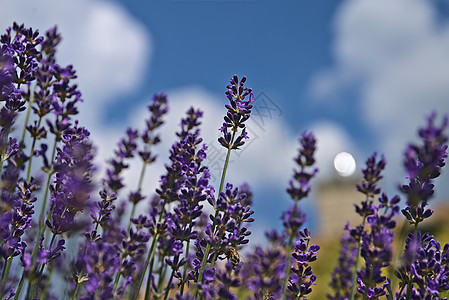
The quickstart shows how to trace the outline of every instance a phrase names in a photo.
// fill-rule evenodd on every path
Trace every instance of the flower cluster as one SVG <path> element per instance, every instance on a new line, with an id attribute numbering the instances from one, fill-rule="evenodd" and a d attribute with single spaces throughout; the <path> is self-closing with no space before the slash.
<path id="1" fill-rule="evenodd" d="M 427 126 L 419 130 L 419 135 L 423 142 L 422 146 L 410 144 L 405 152 L 404 165 L 408 175 L 409 183 L 402 185 L 402 190 L 407 197 L 407 207 L 401 211 L 409 222 L 416 226 L 425 219 L 429 217 L 433 214 L 432 210 L 426 208 L 428 201 L 434 194 L 434 189 L 433 180 L 439 176 L 441 172 L 441 168 L 445 165 L 445 160 L 448 155 L 448 147 L 447 143 L 448 139 L 444 132 L 449 126 L 449 120 L 447 116 L 443 119 L 442 123 L 439 127 L 434 125 L 436 114 L 434 113 L 427 118 Z"/>
<path id="2" fill-rule="evenodd" d="M 367 197 L 359 204 L 355 204 L 355 210 L 362 218 L 362 223 L 354 228 L 347 224 L 341 242 L 342 247 L 337 265 L 334 270 L 330 286 L 334 289 L 334 294 L 328 294 L 329 299 L 343 299 L 356 297 L 356 286 L 358 292 L 365 295 L 370 299 L 384 295 L 384 287 L 379 288 L 378 285 L 384 282 L 386 278 L 381 275 L 381 268 L 389 266 L 392 256 L 392 246 L 393 234 L 391 230 L 397 225 L 392 219 L 399 211 L 398 203 L 400 199 L 396 196 L 389 200 L 385 193 L 378 200 L 380 204 L 374 204 L 374 198 L 381 193 L 381 188 L 377 185 L 382 178 L 381 174 L 387 164 L 383 155 L 378 161 L 376 152 L 366 160 L 366 167 L 362 170 L 363 176 L 361 184 L 357 185 L 357 190 Z M 359 257 L 365 258 L 365 266 L 359 270 Z"/>
<path id="3" fill-rule="evenodd" d="M 291 296 L 300 299 L 313 292 L 311 286 L 315 285 L 316 277 L 313 273 L 312 269 L 309 264 L 317 259 L 317 255 L 320 248 L 318 245 L 314 245 L 308 246 L 311 239 L 309 230 L 306 228 L 300 232 L 301 239 L 295 243 L 294 252 L 292 255 L 295 260 L 295 265 L 291 269 L 293 274 L 289 279 L 288 289 L 292 294 Z"/>
<path id="4" fill-rule="evenodd" d="M 228 111 L 225 117 L 223 125 L 219 130 L 224 134 L 219 139 L 220 144 L 227 149 L 237 149 L 244 145 L 245 141 L 248 137 L 246 130 L 245 122 L 249 119 L 253 105 L 250 103 L 254 102 L 252 89 L 244 86 L 246 79 L 245 75 L 239 82 L 238 76 L 234 75 L 227 87 L 226 95 L 230 102 L 226 107 Z M 241 129 L 240 135 L 236 136 L 239 129 Z M 231 132 L 227 131 L 230 127 Z M 247 97 L 248 95 L 248 99 L 244 99 Z"/>
<path id="5" fill-rule="evenodd" d="M 405 265 L 398 270 L 397 275 L 401 282 L 401 289 L 396 295 L 396 299 L 438 299 L 442 293 L 449 290 L 449 284 L 448 280 L 449 272 L 449 243 L 442 249 L 440 243 L 431 235 L 427 233 L 423 234 L 418 229 L 415 233 L 410 233 L 406 240 L 406 244 L 403 257 Z"/>
<path id="6" fill-rule="evenodd" d="M 432 114 L 428 119 L 427 126 L 419 130 L 419 134 L 423 142 L 423 146 L 410 145 L 405 153 L 405 165 L 409 180 L 408 184 L 403 185 L 401 189 L 407 196 L 406 208 L 401 211 L 410 224 L 414 225 L 413 231 L 406 240 L 406 245 L 399 267 L 395 272 L 396 276 L 400 281 L 398 291 L 392 283 L 392 279 L 385 276 L 385 270 L 393 263 L 393 229 L 397 226 L 394 218 L 399 212 L 399 196 L 388 198 L 384 192 L 378 199 L 378 203 L 374 203 L 374 197 L 381 193 L 381 189 L 377 186 L 377 182 L 382 178 L 381 173 L 385 166 L 384 157 L 376 163 L 376 153 L 366 161 L 367 168 L 363 170 L 364 178 L 362 184 L 357 186 L 358 190 L 366 195 L 366 200 L 356 207 L 356 211 L 363 219 L 362 224 L 354 228 L 346 225 L 346 232 L 342 241 L 342 248 L 339 263 L 332 276 L 331 286 L 334 290 L 334 294 L 327 295 L 329 299 L 354 299 L 363 297 L 367 299 L 378 299 L 382 297 L 400 299 L 439 299 L 441 293 L 447 290 L 447 264 L 446 257 L 449 244 L 445 245 L 443 250 L 436 239 L 427 233 L 423 234 L 418 228 L 418 224 L 433 214 L 432 210 L 426 208 L 429 199 L 434 193 L 432 180 L 439 176 L 447 158 L 447 138 L 445 131 L 448 125 L 447 116 L 443 120 L 442 125 L 437 128 L 434 124 L 436 115 Z M 364 266 L 360 268 L 359 263 L 361 257 L 364 261 Z"/>
<path id="7" fill-rule="evenodd" d="M 303 299 L 309 294 L 316 278 L 309 263 L 316 261 L 319 245 L 308 246 L 311 239 L 309 229 L 300 230 L 306 221 L 306 215 L 301 209 L 298 202 L 310 193 L 310 180 L 317 174 L 318 169 L 313 167 L 315 162 L 316 140 L 313 133 L 304 132 L 299 140 L 300 147 L 295 161 L 300 170 L 294 170 L 293 178 L 289 182 L 287 192 L 295 202 L 282 214 L 281 218 L 284 228 L 280 234 L 275 230 L 266 233 L 271 245 L 265 249 L 257 247 L 244 268 L 242 274 L 245 281 L 249 283 L 248 288 L 254 292 L 254 299 L 276 299 L 288 297 Z"/>
<path id="8" fill-rule="evenodd" d="M 157 159 L 155 148 L 163 138 L 158 132 L 168 113 L 168 96 L 162 92 L 151 99 L 143 130 L 128 128 L 108 161 L 105 173 L 99 184 L 95 184 L 95 147 L 88 130 L 75 119 L 82 96 L 74 80 L 77 76 L 73 66 L 59 66 L 55 53 L 62 38 L 54 26 L 41 37 L 39 31 L 14 23 L 0 38 L 0 218 L 0 294 L 3 299 L 179 299 L 308 299 L 319 280 L 314 265 L 321 247 L 311 243 L 310 231 L 304 227 L 307 218 L 299 203 L 311 193 L 311 182 L 318 172 L 315 163 L 316 139 L 312 132 L 304 132 L 300 137 L 295 169 L 286 190 L 293 202 L 280 216 L 281 230 L 267 232 L 268 245 L 249 248 L 250 226 L 255 220 L 252 205 L 254 196 L 249 184 L 236 185 L 225 180 L 231 154 L 241 149 L 248 137 L 246 127 L 254 102 L 252 89 L 245 86 L 246 77 L 232 76 L 226 92 L 229 102 L 218 142 L 228 150 L 219 186 L 213 187 L 209 168 L 205 165 L 208 149 L 201 136 L 202 109 L 190 107 L 180 122 L 175 141 L 169 150 L 169 160 L 157 186 L 150 188 L 145 179 L 148 167 Z M 330 284 L 334 291 L 328 299 L 440 299 L 449 289 L 449 243 L 443 246 L 418 225 L 433 214 L 428 203 L 434 193 L 434 181 L 441 173 L 447 157 L 447 116 L 438 127 L 433 113 L 419 132 L 423 145 L 410 145 L 404 155 L 408 182 L 400 188 L 408 199 L 402 213 L 414 228 L 409 233 L 402 256 L 395 262 L 393 242 L 400 200 L 399 196 L 387 197 L 379 185 L 387 161 L 375 153 L 366 161 L 362 182 L 356 188 L 366 198 L 354 207 L 363 221 L 356 226 L 345 225 L 339 259 Z M 125 169 L 140 174 L 135 186 L 125 186 Z M 54 285 L 56 275 L 66 281 L 65 289 Z M 140 170 L 133 170 L 132 160 L 140 161 Z M 388 277 L 393 268 L 396 278 Z M 408 224 L 404 221 L 403 232 Z"/>

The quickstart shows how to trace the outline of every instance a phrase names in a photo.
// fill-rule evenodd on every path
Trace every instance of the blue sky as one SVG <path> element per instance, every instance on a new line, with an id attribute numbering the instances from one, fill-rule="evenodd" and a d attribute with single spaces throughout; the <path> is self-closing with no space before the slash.
<path id="1" fill-rule="evenodd" d="M 73 64 L 78 71 L 80 87 L 85 98 L 79 119 L 91 130 L 99 152 L 99 164 L 111 155 L 111 150 L 127 126 L 143 127 L 146 106 L 152 94 L 162 91 L 168 92 L 171 105 L 171 116 L 162 132 L 164 143 L 159 147 L 160 161 L 148 173 L 147 193 L 153 189 L 161 172 L 180 117 L 190 104 L 205 110 L 203 140 L 214 150 L 225 107 L 224 89 L 233 74 L 246 75 L 248 84 L 260 98 L 255 104 L 261 114 L 268 112 L 262 104 L 268 104 L 273 114 L 262 118 L 255 116 L 248 124 L 253 141 L 240 155 L 234 155 L 228 178 L 234 183 L 249 182 L 255 190 L 256 234 L 260 238 L 266 228 L 280 225 L 279 216 L 290 202 L 284 191 L 291 175 L 298 137 L 305 130 L 313 130 L 318 138 L 318 163 L 320 171 L 318 183 L 338 176 L 331 163 L 339 151 L 350 151 L 356 159 L 359 170 L 367 156 L 376 151 L 384 153 L 389 163 L 385 176 L 385 188 L 392 194 L 404 177 L 401 165 L 401 156 L 407 141 L 414 139 L 417 126 L 424 124 L 423 117 L 433 110 L 449 114 L 449 43 L 448 6 L 445 1 L 371 0 L 313 1 L 227 0 L 86 1 L 58 1 L 54 0 L 30 1 L 1 0 L 0 25 L 4 29 L 15 20 L 44 30 L 57 23 L 64 37 L 58 56 L 62 64 Z M 314 205 L 312 196 L 305 204 L 316 228 Z M 438 189 L 438 199 L 449 199 L 448 187 Z M 138 172 L 129 172 L 128 183 L 133 186 Z M 447 172 L 439 182 L 448 182 Z M 139 170 L 137 162 L 131 166 Z"/>
<path id="2" fill-rule="evenodd" d="M 284 109 L 284 117 L 296 129 L 300 129 L 312 119 L 310 112 L 316 108 L 307 98 L 307 86 L 314 71 L 325 66 L 331 61 L 329 50 L 331 39 L 331 16 L 338 1 L 284 1 L 280 4 L 273 1 L 155 1 L 142 6 L 142 1 L 122 1 L 131 14 L 143 22 L 151 33 L 154 43 L 154 52 L 150 67 L 147 72 L 148 84 L 138 93 L 150 93 L 186 85 L 198 84 L 217 94 L 223 94 L 223 86 L 232 74 L 244 74 L 249 77 L 249 82 L 255 91 L 264 91 L 273 97 Z"/>

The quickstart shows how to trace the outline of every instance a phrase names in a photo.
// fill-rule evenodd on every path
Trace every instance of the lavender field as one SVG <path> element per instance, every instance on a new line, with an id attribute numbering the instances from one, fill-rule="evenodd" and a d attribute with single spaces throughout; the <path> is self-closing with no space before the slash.
<path id="1" fill-rule="evenodd" d="M 310 196 L 313 181 L 321 175 L 316 162 L 317 139 L 312 131 L 304 131 L 297 139 L 297 155 L 291 158 L 291 178 L 285 185 L 285 192 L 291 198 L 290 206 L 278 216 L 283 226 L 265 231 L 265 243 L 249 245 L 254 218 L 253 202 L 257 201 L 250 184 L 229 182 L 226 177 L 232 159 L 253 138 L 247 127 L 257 101 L 245 77 L 234 75 L 223 89 L 226 97 L 218 140 L 226 155 L 217 184 L 211 183 L 211 170 L 206 163 L 209 148 L 202 138 L 203 118 L 208 112 L 199 107 L 190 107 L 178 122 L 175 142 L 167 149 L 159 150 L 158 146 L 167 136 L 160 134 L 170 107 L 170 95 L 160 91 L 148 104 L 143 128 L 124 128 L 111 157 L 104 158 L 105 170 L 99 175 L 95 163 L 96 141 L 78 119 L 78 107 L 83 105 L 83 96 L 76 82 L 76 69 L 73 65 L 60 66 L 56 54 L 62 35 L 55 26 L 44 32 L 15 23 L 0 37 L 1 163 L 1 277 L 0 290 L 4 299 L 313 299 L 314 292 L 329 299 L 443 299 L 449 289 L 449 244 L 441 243 L 424 225 L 441 212 L 432 210 L 436 179 L 444 172 L 448 151 L 448 116 L 430 112 L 416 125 L 419 140 L 404 146 L 402 162 L 406 176 L 394 195 L 382 190 L 383 173 L 387 163 L 384 155 L 375 152 L 367 158 L 362 168 L 362 177 L 355 187 L 360 199 L 354 206 L 359 222 L 347 223 L 337 245 L 322 240 L 321 246 L 306 225 L 307 215 L 302 206 L 302 201 Z M 169 153 L 169 160 L 156 186 L 151 187 L 151 193 L 143 192 L 147 172 L 158 158 L 155 149 Z M 132 160 L 138 160 L 140 167 L 132 171 L 139 178 L 128 187 L 124 178 Z M 338 252 L 338 259 L 319 254 L 325 245 Z M 321 259 L 320 273 L 314 272 Z M 320 281 L 320 277 L 331 279 L 327 282 Z"/>

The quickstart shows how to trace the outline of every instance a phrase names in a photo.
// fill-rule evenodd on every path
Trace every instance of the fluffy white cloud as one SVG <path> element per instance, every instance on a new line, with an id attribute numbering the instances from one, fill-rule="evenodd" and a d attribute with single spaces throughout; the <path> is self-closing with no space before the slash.
<path id="1" fill-rule="evenodd" d="M 355 72 L 370 74 L 382 69 L 389 64 L 402 57 L 426 41 L 433 30 L 434 22 L 434 14 L 426 1 L 412 1 L 402 0 L 390 1 L 386 0 L 374 1 L 365 0 L 359 1 L 350 0 L 343 3 L 337 12 L 335 23 L 335 33 L 336 37 L 333 49 L 335 57 L 341 66 Z"/>
<path id="2" fill-rule="evenodd" d="M 324 101 L 333 99 L 343 89 L 356 87 L 360 92 L 357 105 L 368 126 L 378 133 L 379 144 L 377 150 L 385 153 L 390 164 L 386 177 L 392 186 L 398 184 L 402 176 L 401 155 L 408 141 L 414 138 L 417 126 L 425 124 L 424 116 L 435 110 L 441 114 L 449 112 L 449 58 L 447 54 L 449 50 L 449 26 L 445 23 L 439 22 L 431 2 L 426 1 L 388 0 L 371 1 L 367 0 L 346 0 L 337 11 L 334 26 L 335 39 L 332 53 L 335 59 L 334 66 L 317 74 L 311 83 L 311 93 Z"/>
<path id="3" fill-rule="evenodd" d="M 78 82 L 85 102 L 80 108 L 82 121 L 94 129 L 101 115 L 102 108 L 112 98 L 130 91 L 139 86 L 143 77 L 145 68 L 147 69 L 152 50 L 151 38 L 145 27 L 114 2 L 97 0 L 61 1 L 56 0 L 26 1 L 4 0 L 0 12 L 0 28 L 4 29 L 15 21 L 23 23 L 28 27 L 39 28 L 42 34 L 48 29 L 56 25 L 64 38 L 58 49 L 58 62 L 62 65 L 73 64 L 78 74 Z"/>

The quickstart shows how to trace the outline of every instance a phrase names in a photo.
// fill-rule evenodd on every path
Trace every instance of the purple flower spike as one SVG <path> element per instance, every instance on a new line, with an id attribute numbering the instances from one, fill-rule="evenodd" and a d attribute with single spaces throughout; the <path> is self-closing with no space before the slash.
<path id="1" fill-rule="evenodd" d="M 294 159 L 300 170 L 295 170 L 293 178 L 289 183 L 289 187 L 287 191 L 291 197 L 295 202 L 304 198 L 307 197 L 310 191 L 310 187 L 309 183 L 312 178 L 317 174 L 318 170 L 317 168 L 309 169 L 315 162 L 314 156 L 316 149 L 316 140 L 313 133 L 304 132 L 299 140 L 300 146 L 298 156 Z"/>
<path id="2" fill-rule="evenodd" d="M 50 187 L 52 194 L 51 200 L 52 202 L 52 221 L 47 221 L 47 224 L 54 234 L 60 234 L 69 230 L 74 226 L 74 218 L 77 213 L 82 211 L 87 206 L 93 186 L 91 178 L 94 168 L 92 163 L 94 156 L 94 151 L 88 137 L 90 133 L 83 127 L 78 127 L 76 123 L 72 129 L 72 133 L 64 136 L 63 141 L 64 147 L 58 150 L 55 159 L 54 168 L 56 172 L 54 182 Z"/>
<path id="3" fill-rule="evenodd" d="M 224 118 L 224 122 L 220 130 L 224 135 L 218 139 L 221 145 L 227 149 L 238 149 L 245 144 L 244 140 L 248 138 L 246 130 L 246 126 L 244 123 L 249 119 L 253 105 L 251 103 L 255 101 L 252 93 L 252 89 L 245 87 L 244 84 L 246 80 L 245 76 L 239 81 L 237 75 L 234 75 L 227 87 L 228 88 L 226 95 L 230 103 L 224 106 L 229 110 Z M 236 135 L 239 129 L 241 129 L 240 135 L 236 137 Z M 232 132 L 227 132 L 229 127 Z M 244 99 L 247 97 L 248 95 L 248 99 Z"/>
<path id="4" fill-rule="evenodd" d="M 387 164 L 383 155 L 380 160 L 377 161 L 377 153 L 375 153 L 367 159 L 366 164 L 366 168 L 362 170 L 363 174 L 363 179 L 361 184 L 357 186 L 357 190 L 367 196 L 367 198 L 372 198 L 379 194 L 381 190 L 377 185 L 378 181 L 383 177 L 381 174 Z M 360 213 L 362 209 L 359 209 L 358 213 Z"/>
<path id="5" fill-rule="evenodd" d="M 300 232 L 301 239 L 296 242 L 292 256 L 295 260 L 295 261 L 291 268 L 292 274 L 289 278 L 288 289 L 291 293 L 291 297 L 298 299 L 305 299 L 305 296 L 312 292 L 311 286 L 315 285 L 316 277 L 313 273 L 312 269 L 309 264 L 317 259 L 318 252 L 320 248 L 318 245 L 313 245 L 309 246 L 310 238 L 311 240 L 310 233 L 306 227 L 304 230 Z"/>
<path id="6" fill-rule="evenodd" d="M 402 190 L 407 197 L 407 207 L 401 211 L 409 222 L 416 225 L 432 215 L 433 211 L 425 208 L 428 204 L 428 200 L 434 195 L 434 189 L 433 180 L 441 175 L 441 168 L 445 166 L 445 160 L 448 156 L 448 146 L 447 144 L 448 138 L 445 132 L 449 126 L 449 121 L 447 116 L 444 117 L 440 126 L 435 126 L 436 113 L 432 113 L 427 120 L 427 126 L 419 130 L 419 135 L 423 143 L 421 146 L 410 144 L 405 153 L 404 165 L 408 175 L 409 183 L 402 186 Z"/>

